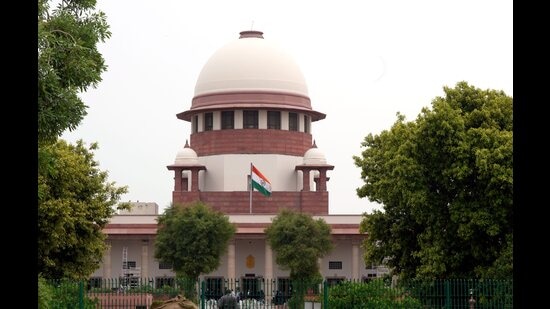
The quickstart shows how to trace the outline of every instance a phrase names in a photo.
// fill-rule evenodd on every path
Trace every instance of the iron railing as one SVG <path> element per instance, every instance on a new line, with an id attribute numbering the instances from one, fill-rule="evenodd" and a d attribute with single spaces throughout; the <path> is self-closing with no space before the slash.
<path id="1" fill-rule="evenodd" d="M 302 295 L 299 308 L 348 309 L 357 308 L 435 308 L 441 309 L 476 308 L 490 309 L 497 308 L 513 308 L 513 280 L 476 279 L 428 280 L 411 280 L 398 282 L 390 280 L 375 279 L 370 281 L 326 280 L 317 284 L 309 283 L 305 286 L 297 282 L 291 282 L 288 278 L 268 279 L 255 277 L 249 278 L 230 279 L 218 277 L 205 278 L 194 282 L 186 282 L 172 277 L 100 279 L 98 278 L 87 281 L 47 280 L 50 298 L 48 302 L 49 308 L 58 309 L 65 308 L 148 309 L 178 295 L 195 294 L 190 298 L 202 309 L 218 308 L 218 301 L 226 294 L 233 295 L 240 309 L 256 308 L 298 308 L 292 300 L 298 293 Z"/>

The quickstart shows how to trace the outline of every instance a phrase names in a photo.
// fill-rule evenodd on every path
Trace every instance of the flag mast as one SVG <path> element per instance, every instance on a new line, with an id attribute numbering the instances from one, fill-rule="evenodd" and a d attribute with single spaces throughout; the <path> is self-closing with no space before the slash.
<path id="1" fill-rule="evenodd" d="M 252 193 L 253 189 L 252 178 L 252 168 L 253 164 L 251 163 L 250 164 L 249 184 L 250 186 L 249 205 L 249 213 L 252 214 Z"/>

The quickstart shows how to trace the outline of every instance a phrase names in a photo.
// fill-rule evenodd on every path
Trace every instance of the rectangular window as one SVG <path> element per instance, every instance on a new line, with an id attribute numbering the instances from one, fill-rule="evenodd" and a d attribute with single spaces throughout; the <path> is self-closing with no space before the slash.
<path id="1" fill-rule="evenodd" d="M 261 285 L 261 278 L 257 277 L 252 277 L 246 276 L 250 274 L 245 274 L 246 277 L 242 277 L 241 279 L 242 285 L 242 290 L 241 290 L 246 297 L 247 298 L 253 298 L 259 301 L 265 300 L 264 299 L 265 293 Z"/>
<path id="2" fill-rule="evenodd" d="M 102 278 L 100 277 L 91 277 L 89 280 L 89 288 L 101 288 L 102 286 Z"/>
<path id="3" fill-rule="evenodd" d="M 134 288 L 138 286 L 139 286 L 139 284 L 140 278 L 135 276 L 129 275 L 128 276 L 122 277 L 120 277 L 120 281 L 119 282 L 121 286 L 129 288 Z"/>
<path id="4" fill-rule="evenodd" d="M 257 129 L 258 127 L 258 111 L 256 110 L 244 110 L 243 113 L 243 128 L 246 129 Z"/>
<path id="5" fill-rule="evenodd" d="M 193 129 L 193 133 L 197 133 L 198 131 L 198 115 L 195 115 L 194 118 Z"/>
<path id="6" fill-rule="evenodd" d="M 342 269 L 342 261 L 329 261 L 329 269 Z"/>
<path id="7" fill-rule="evenodd" d="M 209 278 L 206 278 L 206 289 L 205 296 L 207 300 L 210 299 L 215 299 L 217 300 L 223 296 L 225 291 L 223 279 L 222 277 L 213 277 Z"/>
<path id="8" fill-rule="evenodd" d="M 234 111 L 223 111 L 221 112 L 222 120 L 221 129 L 234 129 Z"/>
<path id="9" fill-rule="evenodd" d="M 279 111 L 268 111 L 267 114 L 268 117 L 267 122 L 267 128 L 270 129 L 280 129 L 281 127 L 281 112 Z"/>
<path id="10" fill-rule="evenodd" d="M 298 131 L 298 114 L 296 113 L 289 113 L 289 130 L 292 131 Z"/>
<path id="11" fill-rule="evenodd" d="M 273 302 L 276 305 L 283 305 L 292 295 L 292 291 L 290 278 L 285 278 L 279 277 L 277 280 L 277 284 L 276 289 L 274 293 Z"/>
<path id="12" fill-rule="evenodd" d="M 136 267 L 136 261 L 126 261 L 128 262 L 123 262 L 123 269 L 135 269 Z"/>
<path id="13" fill-rule="evenodd" d="M 344 278 L 337 277 L 335 278 L 326 278 L 327 283 L 329 286 L 333 286 L 338 284 L 339 283 L 344 281 L 346 279 Z"/>
<path id="14" fill-rule="evenodd" d="M 378 276 L 374 273 L 368 273 L 367 275 L 362 277 L 362 281 L 365 282 L 367 282 L 376 278 Z"/>
<path id="15" fill-rule="evenodd" d="M 304 115 L 304 132 L 306 133 L 310 133 L 310 120 L 308 116 Z"/>
<path id="16" fill-rule="evenodd" d="M 159 269 L 172 269 L 172 264 L 170 263 L 159 262 Z"/>
<path id="17" fill-rule="evenodd" d="M 213 130 L 213 113 L 205 113 L 204 116 L 204 131 L 208 131 Z"/>
<path id="18" fill-rule="evenodd" d="M 175 287 L 175 278 L 173 277 L 156 277 L 155 280 L 155 287 L 157 288 L 161 288 L 165 286 Z"/>

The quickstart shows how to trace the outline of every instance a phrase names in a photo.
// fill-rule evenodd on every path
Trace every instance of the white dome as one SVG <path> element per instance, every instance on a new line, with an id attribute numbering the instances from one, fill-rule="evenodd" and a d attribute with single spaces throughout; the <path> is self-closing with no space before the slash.
<path id="1" fill-rule="evenodd" d="M 323 165 L 327 164 L 326 159 L 324 154 L 321 150 L 317 148 L 315 144 L 314 145 L 314 146 L 306 151 L 303 158 L 303 164 L 306 165 Z"/>
<path id="2" fill-rule="evenodd" d="M 187 143 L 186 143 L 185 147 L 177 153 L 175 160 L 174 165 L 180 166 L 199 165 L 197 153 L 191 148 L 189 147 Z"/>
<path id="3" fill-rule="evenodd" d="M 213 54 L 204 66 L 198 78 L 195 88 L 195 97 L 208 94 L 220 93 L 251 92 L 288 93 L 308 97 L 308 92 L 305 80 L 301 71 L 298 66 L 290 56 L 275 44 L 263 39 L 262 32 L 258 31 L 242 31 L 241 38 L 229 43 L 218 50 Z"/>

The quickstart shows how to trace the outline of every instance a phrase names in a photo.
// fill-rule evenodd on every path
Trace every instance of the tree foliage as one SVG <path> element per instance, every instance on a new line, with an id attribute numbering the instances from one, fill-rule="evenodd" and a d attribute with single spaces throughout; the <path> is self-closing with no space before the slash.
<path id="1" fill-rule="evenodd" d="M 74 130 L 85 116 L 87 107 L 78 95 L 91 87 L 96 87 L 101 80 L 101 73 L 107 69 L 102 57 L 96 46 L 111 36 L 104 12 L 95 11 L 96 0 L 61 0 L 51 9 L 49 0 L 38 0 L 38 7 L 38 219 L 38 272 L 47 278 L 83 278 L 89 275 L 99 266 L 105 247 L 102 229 L 114 212 L 113 206 L 126 191 L 127 187 L 116 187 L 113 182 L 108 182 L 107 173 L 99 170 L 92 153 L 98 146 L 94 143 L 87 149 L 81 140 L 73 146 L 57 138 L 67 129 Z"/>
<path id="2" fill-rule="evenodd" d="M 105 247 L 103 229 L 114 212 L 113 206 L 117 203 L 121 195 L 127 192 L 127 187 L 116 187 L 114 182 L 108 182 L 108 176 L 107 172 L 99 170 L 98 164 L 94 159 L 93 150 L 97 149 L 97 145 L 93 144 L 87 149 L 83 142 L 79 141 L 74 145 L 67 144 L 64 140 L 60 140 L 54 144 L 43 147 L 51 159 L 49 163 L 50 169 L 38 171 L 38 272 L 46 278 L 71 278 L 78 279 L 85 278 L 98 268 L 101 261 Z"/>
<path id="3" fill-rule="evenodd" d="M 502 91 L 479 89 L 460 81 L 455 88 L 444 87 L 445 97 L 437 97 L 433 100 L 431 109 L 424 108 L 414 122 L 406 122 L 401 114 L 390 130 L 386 130 L 377 135 L 369 134 L 361 144 L 365 149 L 360 156 L 354 156 L 355 164 L 361 168 L 361 176 L 365 184 L 356 190 L 358 195 L 383 204 L 384 212 L 376 211 L 365 216 L 361 224 L 361 231 L 369 234 L 364 244 L 366 263 L 379 263 L 383 261 L 404 277 L 512 277 L 513 203 L 513 139 L 512 128 L 513 118 L 512 99 Z"/>
<path id="4" fill-rule="evenodd" d="M 331 227 L 322 219 L 315 220 L 308 214 L 294 212 L 290 210 L 282 210 L 273 220 L 272 224 L 264 230 L 265 231 L 268 243 L 276 254 L 276 263 L 284 269 L 290 270 L 290 275 L 291 279 L 302 279 L 315 277 L 320 274 L 319 269 L 318 260 L 331 251 L 333 247 L 331 236 Z"/>
<path id="5" fill-rule="evenodd" d="M 180 205 L 174 204 L 165 211 L 158 219 L 159 227 L 155 243 L 155 258 L 163 262 L 171 264 L 178 277 L 182 277 L 191 282 L 196 282 L 200 274 L 205 274 L 219 268 L 221 256 L 226 252 L 228 244 L 236 231 L 236 227 L 231 223 L 226 215 L 213 209 L 201 202 L 195 202 L 187 205 Z M 193 295 L 185 295 L 192 299 Z"/>
<path id="6" fill-rule="evenodd" d="M 78 96 L 79 92 L 85 91 L 91 86 L 96 87 L 101 80 L 101 73 L 106 70 L 104 59 L 97 49 L 97 44 L 106 40 L 111 35 L 104 12 L 95 11 L 96 0 L 62 0 L 52 11 L 47 0 L 38 0 L 38 137 L 39 143 L 54 143 L 59 136 L 67 129 L 72 130 L 76 128 L 86 114 L 86 105 Z"/>
<path id="7" fill-rule="evenodd" d="M 304 298 L 307 288 L 314 286 L 321 282 L 322 278 L 319 270 L 318 259 L 321 258 L 333 249 L 333 245 L 331 237 L 331 227 L 322 219 L 314 220 L 310 215 L 289 210 L 282 210 L 273 220 L 271 225 L 265 229 L 266 237 L 267 241 L 276 255 L 276 262 L 283 269 L 290 270 L 290 278 L 292 282 L 292 297 L 289 301 L 290 308 L 303 308 Z"/>

